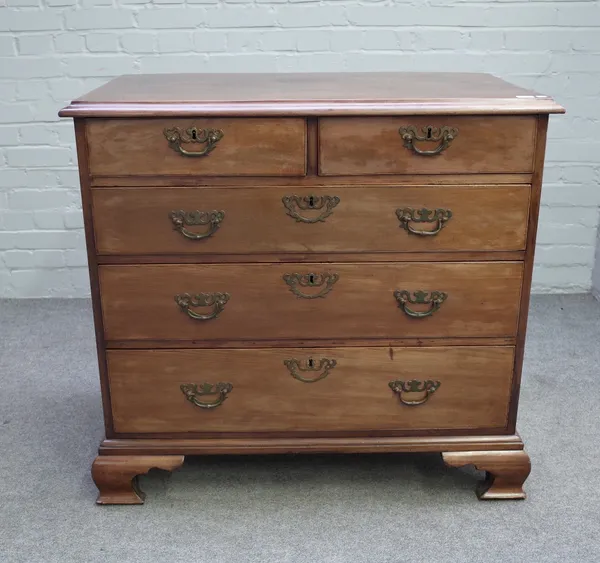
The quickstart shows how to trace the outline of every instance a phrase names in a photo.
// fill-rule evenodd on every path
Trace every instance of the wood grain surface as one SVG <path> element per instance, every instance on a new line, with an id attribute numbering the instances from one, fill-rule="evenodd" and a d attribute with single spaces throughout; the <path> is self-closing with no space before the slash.
<path id="1" fill-rule="evenodd" d="M 341 115 L 446 114 L 508 114 L 563 113 L 564 109 L 547 96 L 508 83 L 489 74 L 459 73 L 430 73 L 370 72 L 366 73 L 279 73 L 275 74 L 243 73 L 154 74 L 121 76 L 74 101 L 60 112 L 60 116 L 85 117 L 112 116 L 125 117 L 179 115 Z"/>
<path id="2" fill-rule="evenodd" d="M 109 376 L 116 432 L 234 432 L 310 430 L 413 429 L 484 428 L 502 427 L 506 424 L 514 348 L 504 347 L 439 348 L 415 349 L 383 347 L 319 349 L 313 356 L 316 362 L 322 358 L 335 359 L 337 364 L 323 380 L 305 383 L 294 378 L 283 362 L 290 359 L 306 360 L 312 353 L 305 349 L 164 350 L 160 351 L 108 350 Z M 223 403 L 214 409 L 202 409 L 188 401 L 179 387 L 183 384 L 200 384 L 205 383 L 229 382 L 234 386 Z M 437 380 L 441 384 L 425 403 L 417 406 L 405 406 L 388 386 L 389 380 Z M 405 400 L 420 400 L 423 393 L 402 394 Z M 205 396 L 198 400 L 211 401 L 215 397 Z"/>
<path id="3" fill-rule="evenodd" d="M 309 150 L 308 157 L 312 160 L 307 176 L 287 177 L 266 176 L 256 177 L 232 176 L 183 176 L 179 175 L 165 176 L 131 176 L 121 175 L 92 177 L 89 182 L 93 188 L 108 187 L 128 187 L 145 189 L 149 187 L 222 187 L 239 189 L 271 186 L 276 187 L 285 186 L 310 189 L 317 187 L 381 185 L 388 186 L 404 186 L 413 187 L 418 185 L 447 186 L 514 184 L 532 184 L 533 173 L 517 174 L 431 174 L 413 174 L 344 176 L 319 176 L 314 173 L 317 161 Z"/>
<path id="4" fill-rule="evenodd" d="M 171 340 L 335 338 L 454 337 L 515 336 L 521 286 L 522 264 L 513 262 L 485 263 L 292 264 L 161 265 L 116 266 L 104 265 L 99 268 L 106 340 L 166 339 Z M 175 302 L 175 294 L 227 292 L 231 297 L 218 318 L 205 321 L 191 319 Z M 449 295 L 437 312 L 427 318 L 411 318 L 401 310 L 393 294 L 395 289 L 411 291 L 442 291 Z M 298 298 L 282 278 L 287 273 L 307 274 L 312 272 L 336 274 L 340 277 L 326 296 L 312 299 Z M 317 294 L 322 287 L 304 289 L 306 294 Z M 211 308 L 198 308 L 196 313 L 210 314 Z M 427 310 L 429 306 L 414 305 L 415 309 Z"/>
<path id="5" fill-rule="evenodd" d="M 511 403 L 511 411 L 509 415 L 509 428 L 516 432 L 517 413 L 519 401 L 520 387 L 525 347 L 533 271 L 534 265 L 539 212 L 541 202 L 542 184 L 548 124 L 548 115 L 539 115 L 538 120 L 538 133 L 536 141 L 534 175 L 532 184 L 529 223 L 527 238 L 527 246 L 524 264 L 524 273 L 520 307 L 518 330 L 518 340 L 516 348 L 512 398 Z"/>
<path id="6" fill-rule="evenodd" d="M 99 264 L 129 265 L 140 264 L 211 264 L 246 263 L 250 260 L 254 263 L 271 263 L 275 260 L 279 263 L 302 263 L 359 262 L 363 263 L 412 262 L 456 262 L 519 261 L 523 260 L 526 251 L 433 251 L 431 252 L 397 252 L 331 253 L 312 252 L 300 253 L 281 253 L 233 254 L 214 254 L 206 253 L 184 254 L 113 255 L 97 255 L 96 259 Z"/>
<path id="7" fill-rule="evenodd" d="M 339 253 L 521 250 L 525 248 L 530 187 L 525 185 L 511 186 L 380 187 L 374 186 L 340 187 L 320 187 L 309 190 L 280 187 L 226 188 L 152 188 L 137 190 L 125 188 L 105 188 L 93 190 L 94 221 L 97 250 L 102 255 L 239 254 L 247 257 L 267 253 Z M 223 211 L 225 215 L 217 230 L 210 237 L 198 240 L 189 239 L 175 229 L 169 213 L 177 211 Z M 417 210 L 425 207 L 432 211 L 440 208 L 452 211 L 452 216 L 436 236 L 423 236 L 412 234 L 402 227 L 395 211 L 408 207 Z M 293 200 L 285 206 L 282 198 L 298 196 L 304 204 L 309 196 L 339 198 L 330 215 L 318 220 L 328 208 L 301 210 Z M 432 231 L 438 226 L 436 222 L 417 223 L 410 221 L 410 228 L 417 230 Z M 209 233 L 210 226 L 187 226 L 188 231 L 198 234 Z M 315 223 L 307 223 L 294 217 L 293 213 Z"/>
<path id="8" fill-rule="evenodd" d="M 89 147 L 90 169 L 92 175 L 130 175 L 237 176 L 303 176 L 306 171 L 306 125 L 304 119 L 250 118 L 246 119 L 224 118 L 202 118 L 185 119 L 103 120 L 90 120 L 87 132 Z M 224 134 L 212 152 L 202 157 L 184 157 L 170 147 L 164 133 L 165 129 L 177 127 L 184 130 L 192 127 L 221 129 Z M 197 152 L 204 148 L 202 144 L 189 143 L 181 145 L 187 150 Z"/>
<path id="9" fill-rule="evenodd" d="M 479 451 L 443 452 L 442 456 L 445 463 L 452 467 L 461 467 L 467 465 L 472 465 L 478 469 L 486 472 L 486 479 L 477 487 L 477 495 L 480 500 L 521 500 L 526 498 L 526 494 L 523 489 L 523 485 L 531 470 L 531 462 L 527 453 L 522 449 L 513 451 Z"/>
<path id="10" fill-rule="evenodd" d="M 112 435 L 112 413 L 106 368 L 106 361 L 105 354 L 106 348 L 101 307 L 100 288 L 98 280 L 98 266 L 94 235 L 94 222 L 92 206 L 92 192 L 89 184 L 90 178 L 89 174 L 86 132 L 87 120 L 75 119 L 74 123 L 80 184 L 88 269 L 90 282 L 96 347 L 103 412 L 105 434 L 109 439 Z"/>
<path id="11" fill-rule="evenodd" d="M 157 468 L 167 471 L 177 470 L 183 463 L 185 457 L 181 455 L 165 456 L 108 456 L 104 455 L 96 458 L 92 466 L 92 477 L 99 491 L 96 503 L 101 505 L 122 504 L 126 505 L 135 504 L 143 504 L 145 495 L 139 488 L 137 481 L 138 475 L 149 473 L 150 469 Z"/>
<path id="12" fill-rule="evenodd" d="M 389 431 L 384 435 L 346 435 L 339 437 L 326 433 L 321 434 L 313 432 L 303 438 L 288 432 L 284 436 L 266 435 L 228 435 L 216 437 L 197 437 L 193 434 L 184 436 L 156 437 L 141 434 L 136 438 L 124 438 L 106 439 L 100 444 L 99 451 L 101 455 L 167 455 L 171 454 L 192 455 L 251 454 L 320 453 L 363 453 L 481 451 L 518 450 L 523 448 L 523 441 L 518 434 L 494 433 L 468 434 L 464 431 L 451 434 L 438 430 L 432 436 L 423 432 L 415 436 L 396 435 Z"/>
<path id="13" fill-rule="evenodd" d="M 539 205 L 548 113 L 565 112 L 552 99 L 488 75 L 439 73 L 251 74 L 139 75 L 120 77 L 71 103 L 59 115 L 76 117 L 77 144 L 106 433 L 92 471 L 103 503 L 141 503 L 134 477 L 156 467 L 175 469 L 187 454 L 326 452 L 442 452 L 448 466 L 474 465 L 488 474 L 480 498 L 521 498 L 531 463 L 515 430 Z M 186 157 L 168 144 L 165 128 L 220 128 L 225 134 L 208 156 Z M 398 129 L 407 125 L 457 128 L 458 133 L 439 154 L 424 156 L 406 145 Z M 224 211 L 219 228 L 203 241 L 186 239 L 169 218 L 170 211 Z M 435 236 L 420 236 L 401 228 L 396 209 L 450 209 L 452 216 Z M 217 318 L 200 321 L 176 303 L 175 295 L 226 292 L 230 297 Z M 394 297 L 394 290 L 447 294 L 438 310 L 422 319 L 407 315 Z M 284 207 L 284 196 L 340 198 L 327 216 L 311 224 Z M 223 404 L 206 410 L 187 399 L 180 385 L 227 382 L 233 385 Z M 391 380 L 439 381 L 440 385 L 424 404 L 408 406 L 388 387 Z M 324 287 L 300 288 L 309 298 L 298 297 L 284 280 L 285 274 L 335 274 L 337 280 L 323 296 L 316 296 Z M 301 363 L 336 360 L 327 373 L 301 372 L 319 381 L 301 382 L 283 361 L 295 359 Z M 420 150 L 435 150 L 436 141 L 414 141 Z M 305 219 L 320 215 L 318 210 L 297 210 Z M 209 314 L 213 307 L 193 307 L 194 314 Z M 204 145 L 186 142 L 184 149 L 197 152 Z M 411 304 L 412 310 L 424 313 L 431 305 Z M 415 230 L 437 226 L 410 221 Z M 407 400 L 416 400 L 424 394 L 401 394 Z M 186 225 L 199 234 L 207 227 Z"/>
<path id="14" fill-rule="evenodd" d="M 350 117 L 322 118 L 319 122 L 319 173 L 323 175 L 406 174 L 487 173 L 527 173 L 533 171 L 533 160 L 536 120 L 533 116 L 492 117 L 456 116 L 427 117 L 412 116 L 408 117 Z M 398 128 L 413 125 L 420 131 L 425 126 L 443 127 L 447 126 L 458 129 L 458 135 L 443 152 L 434 156 L 422 156 L 405 147 Z M 432 150 L 440 143 L 415 141 L 415 145 L 423 150 Z"/>

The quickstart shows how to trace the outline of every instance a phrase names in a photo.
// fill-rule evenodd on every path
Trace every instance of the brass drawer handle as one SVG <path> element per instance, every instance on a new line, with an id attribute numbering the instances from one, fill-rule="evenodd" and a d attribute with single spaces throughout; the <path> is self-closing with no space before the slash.
<path id="1" fill-rule="evenodd" d="M 432 126 L 426 126 L 421 129 L 422 133 L 419 134 L 416 126 L 411 125 L 399 128 L 399 132 L 404 142 L 404 146 L 417 154 L 425 156 L 433 156 L 439 154 L 447 148 L 458 135 L 458 129 L 452 127 L 444 126 L 440 128 Z M 439 142 L 438 146 L 432 150 L 424 150 L 420 149 L 414 144 L 415 140 L 423 142 Z"/>
<path id="2" fill-rule="evenodd" d="M 293 293 L 299 298 L 312 299 L 325 297 L 332 289 L 334 284 L 338 281 L 339 275 L 335 273 L 309 273 L 305 274 L 293 273 L 283 275 L 283 279 Z M 317 294 L 306 294 L 299 289 L 302 287 L 323 287 Z"/>
<path id="3" fill-rule="evenodd" d="M 179 387 L 189 402 L 200 408 L 211 409 L 220 406 L 225 400 L 229 392 L 233 389 L 233 384 L 226 382 L 219 382 L 214 385 L 207 383 L 203 383 L 199 385 L 195 384 L 183 384 Z M 206 402 L 198 400 L 198 397 L 205 396 L 211 396 L 216 394 L 218 396 L 215 400 Z"/>
<path id="4" fill-rule="evenodd" d="M 311 358 L 304 362 L 304 365 L 301 365 L 301 361 L 294 358 L 290 359 L 284 360 L 285 365 L 295 379 L 305 383 L 310 383 L 319 381 L 323 379 L 334 369 L 337 364 L 336 360 L 324 358 L 320 359 L 318 363 Z M 308 372 L 316 372 L 319 374 L 311 378 L 304 377 L 301 373 L 306 373 Z"/>
<path id="5" fill-rule="evenodd" d="M 286 214 L 293 218 L 298 222 L 309 223 L 313 223 L 322 222 L 333 213 L 333 209 L 337 206 L 340 201 L 340 197 L 327 195 L 321 196 L 307 195 L 309 196 L 288 195 L 281 198 L 286 210 Z M 317 217 L 306 217 L 302 215 L 297 211 L 296 207 L 302 211 L 311 210 L 323 210 Z"/>
<path id="6" fill-rule="evenodd" d="M 199 240 L 207 238 L 213 235 L 218 229 L 225 216 L 224 211 L 214 211 L 204 212 L 199 210 L 188 212 L 181 210 L 176 211 L 171 211 L 169 215 L 176 231 L 180 232 L 185 238 L 193 240 Z M 208 230 L 204 233 L 196 233 L 187 229 L 186 226 L 204 226 L 209 225 Z"/>
<path id="7" fill-rule="evenodd" d="M 183 130 L 177 127 L 164 129 L 163 133 L 167 140 L 169 147 L 183 156 L 190 157 L 200 157 L 209 155 L 215 149 L 217 144 L 224 135 L 223 131 L 218 129 L 201 129 L 194 126 Z M 189 151 L 181 147 L 182 143 L 192 143 L 205 144 L 205 147 L 199 151 Z"/>
<path id="8" fill-rule="evenodd" d="M 203 321 L 217 318 L 224 308 L 230 297 L 230 293 L 200 293 L 193 296 L 188 293 L 175 295 L 175 300 L 177 304 L 190 318 Z M 213 307 L 213 311 L 208 314 L 201 314 L 197 313 L 191 309 L 193 307 Z"/>
<path id="9" fill-rule="evenodd" d="M 409 233 L 421 236 L 432 236 L 437 235 L 453 215 L 451 209 L 440 209 L 430 210 L 426 208 L 414 209 L 410 207 L 396 209 L 396 214 L 402 227 Z M 416 223 L 436 223 L 434 230 L 419 230 L 415 229 L 411 226 L 411 222 Z"/>
<path id="10" fill-rule="evenodd" d="M 417 406 L 423 404 L 428 401 L 431 395 L 440 387 L 441 383 L 438 381 L 429 380 L 425 381 L 413 380 L 407 381 L 395 380 L 388 383 L 393 392 L 398 394 L 400 400 L 404 405 L 411 406 Z M 421 399 L 415 400 L 408 400 L 403 397 L 401 393 L 426 393 Z"/>
<path id="11" fill-rule="evenodd" d="M 395 290 L 394 294 L 399 306 L 409 317 L 418 318 L 422 318 L 430 316 L 440 308 L 441 304 L 445 301 L 448 296 L 447 294 L 439 291 L 433 291 L 429 293 L 421 290 L 410 292 L 406 290 Z M 431 305 L 428 311 L 416 311 L 410 308 L 408 304 L 427 305 Z"/>

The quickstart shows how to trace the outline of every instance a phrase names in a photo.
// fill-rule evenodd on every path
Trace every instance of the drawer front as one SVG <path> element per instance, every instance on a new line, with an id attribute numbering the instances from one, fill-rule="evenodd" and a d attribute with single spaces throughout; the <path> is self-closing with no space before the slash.
<path id="1" fill-rule="evenodd" d="M 506 117 L 478 116 L 457 117 L 453 116 L 421 116 L 417 117 L 380 117 L 322 118 L 319 123 L 320 175 L 413 174 L 496 173 L 532 173 L 536 119 L 531 116 L 510 116 Z M 434 128 L 430 131 L 426 130 L 430 126 Z"/>
<path id="2" fill-rule="evenodd" d="M 109 350 L 107 356 L 111 400 L 115 430 L 121 433 L 307 431 L 423 430 L 474 428 L 503 428 L 506 424 L 513 364 L 513 348 L 504 347 L 385 348 L 183 350 Z"/>
<path id="3" fill-rule="evenodd" d="M 100 188 L 93 190 L 94 224 L 97 250 L 101 254 L 220 254 L 292 253 L 321 252 L 396 252 L 521 250 L 525 248 L 530 188 L 525 185 L 508 186 L 333 187 L 312 189 L 276 188 L 146 188 L 142 189 Z"/>
<path id="4" fill-rule="evenodd" d="M 491 263 L 279 264 L 164 265 L 100 266 L 99 271 L 106 340 L 132 340 L 305 339 L 444 337 L 502 337 L 516 335 L 523 264 L 515 262 Z"/>
<path id="5" fill-rule="evenodd" d="M 161 175 L 202 176 L 304 176 L 306 166 L 306 128 L 304 119 L 294 118 L 192 118 L 188 119 L 90 120 L 86 130 L 89 147 L 89 161 L 91 174 L 96 176 Z"/>

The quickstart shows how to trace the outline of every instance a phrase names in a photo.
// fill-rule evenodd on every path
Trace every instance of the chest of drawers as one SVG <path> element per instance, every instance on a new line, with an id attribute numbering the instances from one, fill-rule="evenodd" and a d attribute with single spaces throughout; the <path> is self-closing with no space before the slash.
<path id="1" fill-rule="evenodd" d="M 186 455 L 305 452 L 440 452 L 448 466 L 474 465 L 488 474 L 479 492 L 480 499 L 521 498 L 531 463 L 515 430 L 548 116 L 565 111 L 550 99 L 484 74 L 356 74 L 123 76 L 71 103 L 60 115 L 74 117 L 106 433 L 91 471 L 103 504 L 144 502 L 134 478 L 154 467 L 171 470 L 181 466 Z"/>

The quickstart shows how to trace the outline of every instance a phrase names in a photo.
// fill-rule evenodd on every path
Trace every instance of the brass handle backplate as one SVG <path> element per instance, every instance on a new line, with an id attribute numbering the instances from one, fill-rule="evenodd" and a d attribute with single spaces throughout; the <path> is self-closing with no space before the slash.
<path id="1" fill-rule="evenodd" d="M 188 293 L 175 295 L 175 300 L 177 304 L 190 318 L 203 321 L 217 318 L 224 308 L 230 297 L 230 293 L 200 293 L 192 296 Z M 212 312 L 208 314 L 200 314 L 191 309 L 194 307 L 212 307 Z"/>
<path id="2" fill-rule="evenodd" d="M 170 148 L 183 156 L 190 157 L 200 157 L 209 155 L 215 149 L 217 144 L 224 135 L 223 131 L 218 129 L 201 129 L 194 126 L 186 129 L 181 129 L 177 127 L 169 128 L 164 129 L 163 133 L 167 140 Z M 182 143 L 205 144 L 204 148 L 199 151 L 190 151 L 182 147 Z"/>
<path id="3" fill-rule="evenodd" d="M 422 127 L 420 134 L 415 126 L 412 125 L 399 128 L 399 132 L 404 142 L 405 147 L 417 154 L 425 156 L 433 156 L 439 154 L 447 148 L 458 135 L 458 129 L 456 128 L 445 126 L 439 128 L 430 125 Z M 434 149 L 430 150 L 425 150 L 421 149 L 415 145 L 415 141 L 424 142 L 439 142 L 438 146 Z"/>
<path id="4" fill-rule="evenodd" d="M 189 402 L 200 408 L 211 409 L 220 406 L 225 400 L 229 392 L 233 389 L 233 384 L 226 382 L 219 382 L 214 385 L 209 383 L 203 383 L 199 385 L 195 384 L 183 384 L 179 387 Z M 199 397 L 206 396 L 214 396 L 218 396 L 215 400 L 206 402 L 199 400 Z"/>
<path id="5" fill-rule="evenodd" d="M 309 196 L 288 195 L 281 198 L 286 209 L 286 213 L 298 222 L 311 223 L 323 222 L 325 218 L 332 214 L 334 209 L 340 201 L 339 197 L 326 195 L 322 196 L 308 195 Z M 322 212 L 319 215 L 311 217 L 307 217 L 299 213 L 298 209 L 304 211 L 308 211 L 317 210 Z"/>
<path id="6" fill-rule="evenodd" d="M 400 308 L 402 308 L 406 315 L 413 318 L 422 318 L 430 316 L 440 308 L 441 304 L 445 301 L 448 296 L 447 294 L 439 291 L 428 292 L 420 290 L 412 292 L 405 290 L 394 290 L 394 296 L 397 301 Z M 425 311 L 416 311 L 408 305 L 430 305 L 429 309 Z"/>
<path id="7" fill-rule="evenodd" d="M 305 274 L 293 273 L 287 273 L 283 275 L 283 279 L 293 293 L 299 298 L 312 299 L 325 297 L 332 289 L 339 278 L 339 275 L 335 273 L 309 273 Z M 299 289 L 305 287 L 323 287 L 318 293 L 312 294 L 305 293 Z"/>
<path id="8" fill-rule="evenodd" d="M 429 380 L 425 381 L 413 380 L 407 381 L 395 380 L 388 383 L 393 392 L 397 393 L 400 400 L 404 405 L 411 406 L 417 406 L 423 404 L 428 401 L 431 395 L 440 387 L 441 383 L 438 381 Z M 425 393 L 420 399 L 413 400 L 409 400 L 403 397 L 402 393 Z"/>
<path id="9" fill-rule="evenodd" d="M 452 216 L 452 210 L 439 208 L 434 210 L 430 210 L 426 208 L 414 209 L 410 207 L 396 209 L 396 214 L 400 222 L 401 227 L 409 233 L 421 236 L 436 236 Z M 411 223 L 435 223 L 434 230 L 418 230 L 411 226 Z"/>
<path id="10" fill-rule="evenodd" d="M 319 381 L 323 379 L 334 369 L 337 364 L 336 360 L 332 359 L 322 358 L 317 362 L 310 358 L 302 364 L 300 360 L 293 358 L 291 359 L 284 360 L 285 365 L 295 379 L 305 383 L 310 383 Z M 310 378 L 304 376 L 303 373 L 309 373 L 314 371 L 317 375 Z"/>
<path id="11" fill-rule="evenodd" d="M 189 212 L 182 210 L 171 211 L 169 215 L 176 231 L 180 232 L 184 237 L 193 240 L 199 240 L 207 238 L 213 235 L 218 229 L 225 216 L 224 211 L 217 211 L 215 210 L 206 212 L 198 210 Z M 185 228 L 189 226 L 205 226 L 209 225 L 208 231 L 201 233 L 196 233 Z"/>

